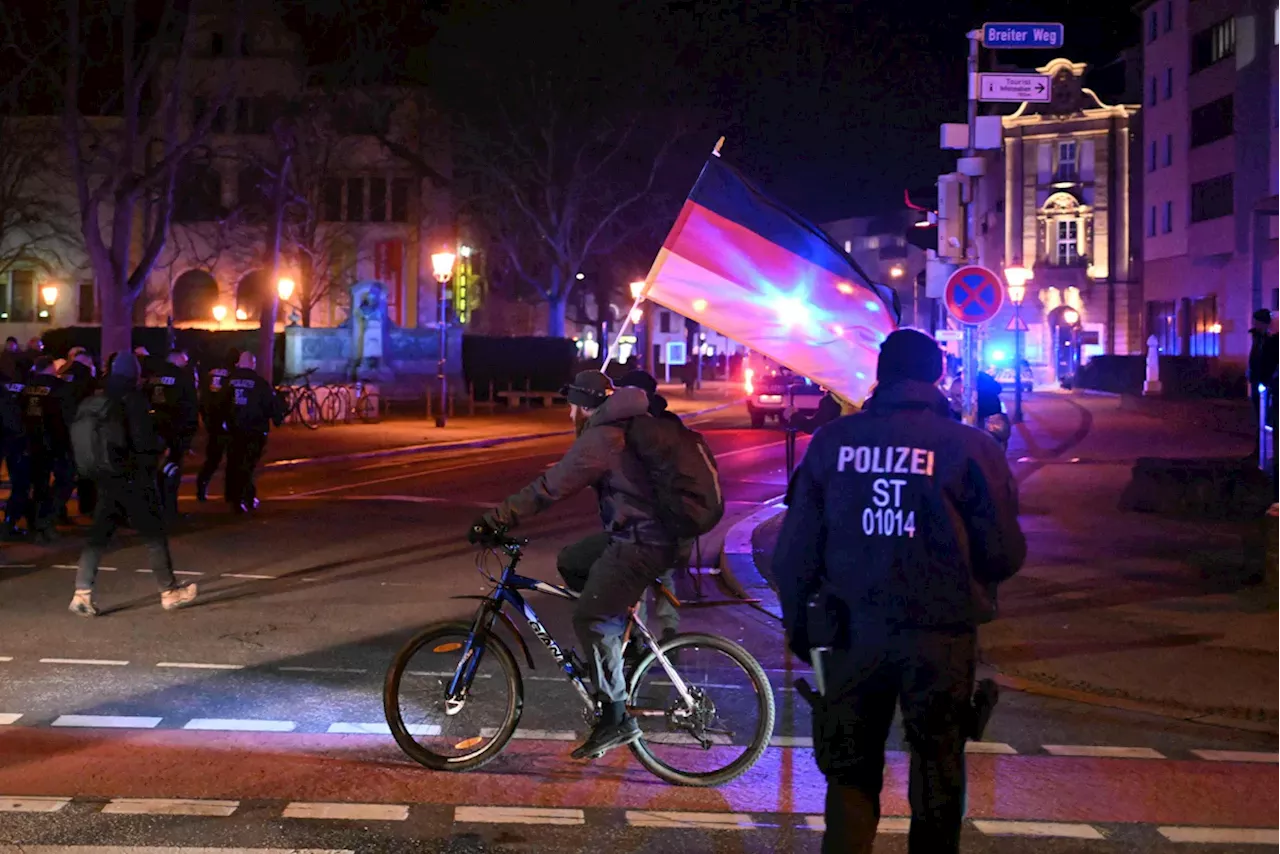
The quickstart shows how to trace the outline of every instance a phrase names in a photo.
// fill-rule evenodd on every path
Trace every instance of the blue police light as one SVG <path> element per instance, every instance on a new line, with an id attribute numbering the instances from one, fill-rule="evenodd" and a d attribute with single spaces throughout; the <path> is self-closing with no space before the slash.
<path id="1" fill-rule="evenodd" d="M 808 323 L 810 316 L 809 307 L 802 301 L 793 297 L 781 297 L 775 299 L 775 309 L 780 321 L 789 326 Z"/>
<path id="2" fill-rule="evenodd" d="M 1003 362 L 1007 359 L 1007 355 L 1003 349 L 996 349 L 991 352 L 990 357 L 991 361 L 997 363 Z"/>
<path id="3" fill-rule="evenodd" d="M 876 312 L 880 311 L 881 305 L 877 302 L 868 300 L 865 304 L 867 310 L 872 312 Z"/>

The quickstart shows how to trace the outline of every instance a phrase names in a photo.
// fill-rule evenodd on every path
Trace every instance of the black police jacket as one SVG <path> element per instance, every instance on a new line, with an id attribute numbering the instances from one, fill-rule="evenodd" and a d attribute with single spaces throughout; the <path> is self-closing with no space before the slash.
<path id="1" fill-rule="evenodd" d="M 156 429 L 163 435 L 190 435 L 196 431 L 198 424 L 198 402 L 194 377 L 191 371 L 166 361 L 157 366 L 156 370 L 147 378 L 148 400 L 155 419 Z"/>
<path id="2" fill-rule="evenodd" d="M 996 585 L 1019 571 L 1026 557 L 1026 543 L 1017 518 L 1017 488 L 1000 445 L 985 433 L 950 419 L 948 401 L 935 386 L 915 381 L 878 387 L 862 412 L 835 420 L 816 433 L 789 486 L 788 508 L 772 564 L 792 648 L 806 657 L 808 646 L 826 641 L 807 637 L 807 604 L 819 593 L 843 616 L 845 636 L 857 637 L 859 623 L 938 628 L 975 626 L 994 617 Z"/>
<path id="3" fill-rule="evenodd" d="M 70 451 L 69 425 L 74 418 L 75 401 L 72 388 L 56 374 L 34 374 L 27 382 L 19 397 L 23 421 L 23 428 L 31 448 L 51 451 L 58 453 Z"/>
<path id="4" fill-rule="evenodd" d="M 273 421 L 275 393 L 271 385 L 255 371 L 238 367 L 230 371 L 225 381 L 226 385 L 225 410 L 228 429 L 233 432 L 267 433 Z"/>

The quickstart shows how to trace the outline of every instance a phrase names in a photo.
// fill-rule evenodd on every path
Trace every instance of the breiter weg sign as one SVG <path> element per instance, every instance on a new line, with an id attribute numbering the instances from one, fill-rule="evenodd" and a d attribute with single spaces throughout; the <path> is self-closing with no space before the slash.
<path id="1" fill-rule="evenodd" d="M 988 48 L 1043 49 L 1062 48 L 1064 38 L 1064 26 L 1060 23 L 1050 23 L 1002 22 L 1000 23 L 985 23 L 981 29 L 982 43 Z"/>
<path id="2" fill-rule="evenodd" d="M 1004 287 L 999 276 L 990 269 L 975 264 L 958 268 L 948 279 L 944 292 L 944 299 L 948 312 L 959 322 L 972 325 L 980 325 L 989 321 L 999 312 L 1004 302 Z"/>

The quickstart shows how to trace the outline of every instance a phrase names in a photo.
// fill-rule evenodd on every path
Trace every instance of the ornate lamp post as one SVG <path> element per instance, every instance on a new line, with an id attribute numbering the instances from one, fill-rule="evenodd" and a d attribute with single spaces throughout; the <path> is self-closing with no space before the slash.
<path id="1" fill-rule="evenodd" d="M 1005 270 L 1009 297 L 1015 308 L 1015 363 L 1014 367 L 1015 387 L 1015 405 L 1013 423 L 1023 422 L 1022 397 L 1022 366 L 1024 359 L 1024 343 L 1021 307 L 1026 295 L 1026 283 L 1034 277 L 1032 271 L 1022 267 L 1010 267 Z"/>
<path id="2" fill-rule="evenodd" d="M 446 355 L 447 323 L 446 286 L 453 274 L 455 259 L 454 253 L 444 251 L 431 255 L 433 274 L 438 283 L 438 332 L 439 354 L 437 369 L 437 377 L 440 394 L 440 404 L 435 417 L 436 427 L 441 428 L 446 427 L 447 398 Z"/>

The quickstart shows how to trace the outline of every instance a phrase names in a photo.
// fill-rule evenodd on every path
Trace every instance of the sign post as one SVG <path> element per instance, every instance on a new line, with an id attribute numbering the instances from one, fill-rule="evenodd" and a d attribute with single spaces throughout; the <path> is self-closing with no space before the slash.
<path id="1" fill-rule="evenodd" d="M 963 417 L 966 424 L 977 427 L 977 374 L 979 369 L 977 331 L 999 313 L 1004 303 L 1005 293 L 1003 283 L 999 276 L 988 268 L 976 265 L 969 265 L 957 269 L 948 280 L 944 294 L 945 305 L 952 317 L 962 324 L 963 334 L 962 354 L 963 362 Z"/>

